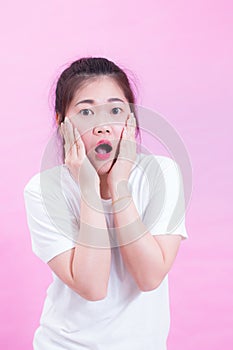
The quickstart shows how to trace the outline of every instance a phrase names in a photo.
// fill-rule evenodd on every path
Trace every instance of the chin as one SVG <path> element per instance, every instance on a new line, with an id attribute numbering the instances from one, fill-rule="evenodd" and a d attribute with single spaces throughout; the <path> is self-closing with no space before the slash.
<path id="1" fill-rule="evenodd" d="M 116 161 L 116 159 L 113 159 L 109 160 L 105 162 L 101 162 L 101 164 L 93 164 L 99 176 L 108 174 L 111 170 L 113 166 Z"/>
<path id="2" fill-rule="evenodd" d="M 116 150 L 111 156 L 109 159 L 105 160 L 100 160 L 96 158 L 95 154 L 91 154 L 91 155 L 92 156 L 88 157 L 90 161 L 94 167 L 98 175 L 101 176 L 108 174 L 111 170 L 115 163 L 117 159 L 118 154 L 118 150 Z"/>

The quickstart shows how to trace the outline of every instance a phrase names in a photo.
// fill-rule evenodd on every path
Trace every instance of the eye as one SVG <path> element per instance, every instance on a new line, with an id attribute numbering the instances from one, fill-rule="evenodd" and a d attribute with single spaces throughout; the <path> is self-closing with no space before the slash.
<path id="1" fill-rule="evenodd" d="M 116 107 L 112 109 L 112 113 L 115 115 L 120 114 L 122 110 L 120 107 Z"/>
<path id="2" fill-rule="evenodd" d="M 88 109 L 82 109 L 82 111 L 81 109 L 79 113 L 84 116 L 88 116 L 94 114 L 92 110 Z"/>

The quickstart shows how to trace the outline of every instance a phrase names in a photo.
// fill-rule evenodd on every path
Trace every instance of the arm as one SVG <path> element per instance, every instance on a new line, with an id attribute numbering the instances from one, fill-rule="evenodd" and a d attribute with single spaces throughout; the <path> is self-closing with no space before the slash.
<path id="1" fill-rule="evenodd" d="M 71 288 L 83 297 L 91 301 L 102 299 L 106 296 L 110 272 L 111 252 L 107 227 L 99 191 L 98 176 L 86 156 L 83 143 L 78 133 L 74 140 L 72 123 L 66 122 L 62 129 L 63 135 L 65 139 L 66 163 L 73 177 L 79 184 L 82 190 L 82 194 L 80 210 L 80 227 L 77 246 L 69 251 L 61 254 L 52 259 L 48 264 L 57 276 Z"/>
<path id="2" fill-rule="evenodd" d="M 177 235 L 168 235 L 152 236 L 140 219 L 139 215 L 127 188 L 122 193 L 122 199 L 112 198 L 117 202 L 113 204 L 114 212 L 114 217 L 121 253 L 125 264 L 128 270 L 134 278 L 139 288 L 143 291 L 149 291 L 158 287 L 170 269 L 175 259 L 181 240 L 181 236 Z"/>
<path id="3" fill-rule="evenodd" d="M 122 136 L 119 155 L 117 161 L 111 171 L 108 179 L 113 201 L 114 219 L 121 252 L 125 265 L 134 278 L 139 288 L 143 291 L 148 291 L 157 288 L 170 269 L 173 263 L 177 253 L 181 239 L 181 235 L 160 235 L 152 236 L 140 218 L 128 188 L 128 181 L 129 175 L 133 162 L 136 157 L 135 132 L 135 120 L 132 116 L 128 118 L 125 129 Z"/>
<path id="4" fill-rule="evenodd" d="M 99 200 L 99 206 L 100 212 L 98 212 L 90 206 L 82 198 L 81 203 L 80 221 L 79 242 L 83 242 L 84 244 L 77 243 L 76 247 L 55 257 L 47 263 L 56 275 L 57 274 L 60 279 L 72 289 L 84 298 L 91 301 L 99 300 L 105 298 L 107 291 L 107 289 L 110 272 L 111 250 L 108 248 L 99 248 L 97 245 L 107 247 L 109 239 L 104 216 L 101 211 L 101 204 Z M 92 226 L 85 223 L 92 222 Z M 98 235 L 100 237 L 98 242 L 96 239 Z M 95 245 L 94 248 L 90 245 Z"/>

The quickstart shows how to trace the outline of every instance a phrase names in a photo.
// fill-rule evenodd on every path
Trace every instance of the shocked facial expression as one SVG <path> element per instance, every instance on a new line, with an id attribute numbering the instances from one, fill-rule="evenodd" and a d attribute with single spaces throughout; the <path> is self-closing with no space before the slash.
<path id="1" fill-rule="evenodd" d="M 78 130 L 85 146 L 87 156 L 97 171 L 99 175 L 107 173 L 116 159 L 119 151 L 119 145 L 124 127 L 127 119 L 130 113 L 130 106 L 121 89 L 117 83 L 110 77 L 106 76 L 103 76 L 89 80 L 87 84 L 77 91 L 67 111 L 66 115 Z"/>

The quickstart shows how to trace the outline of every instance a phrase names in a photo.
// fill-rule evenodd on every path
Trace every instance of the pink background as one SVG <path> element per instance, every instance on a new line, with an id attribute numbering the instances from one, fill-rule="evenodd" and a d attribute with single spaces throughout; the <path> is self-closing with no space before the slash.
<path id="1" fill-rule="evenodd" d="M 95 1 L 55 0 L 35 2 L 27 0 L 5 2 L 1 7 L 0 23 L 1 47 L 0 65 L 1 75 L 1 179 L 0 183 L 1 203 L 1 235 L 0 258 L 1 279 L 0 300 L 1 305 L 0 320 L 0 349 L 32 350 L 32 336 L 38 324 L 46 289 L 51 281 L 50 270 L 31 251 L 30 237 L 26 222 L 23 198 L 23 189 L 30 177 L 39 171 L 43 151 L 52 131 L 52 112 L 48 102 L 49 89 L 61 66 L 68 61 L 87 55 L 104 56 L 135 72 L 140 92 L 139 103 L 162 113 L 179 132 L 188 150 L 192 164 L 194 180 L 192 198 L 186 217 L 189 240 L 183 243 L 170 276 L 172 324 L 168 344 L 169 350 L 225 350 L 233 348 L 232 251 L 233 240 L 232 223 L 232 117 L 233 47 L 232 43 L 233 17 L 233 4 L 231 0 L 201 1 L 174 0 L 170 1 L 144 1 L 139 3 L 123 0 L 112 2 L 101 0 Z"/>

